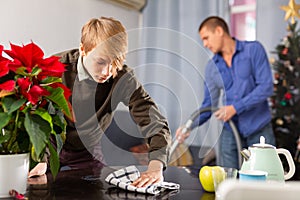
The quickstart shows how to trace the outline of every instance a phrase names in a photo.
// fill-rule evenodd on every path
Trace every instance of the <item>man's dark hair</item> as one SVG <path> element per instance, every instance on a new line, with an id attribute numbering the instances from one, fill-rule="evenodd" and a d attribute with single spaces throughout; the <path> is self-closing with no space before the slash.
<path id="1" fill-rule="evenodd" d="M 224 31 L 225 32 L 229 35 L 230 35 L 228 26 L 226 22 L 221 18 L 217 16 L 213 16 L 206 18 L 200 25 L 198 31 L 199 33 L 203 27 L 206 27 L 211 30 L 214 31 L 216 27 L 220 26 Z"/>

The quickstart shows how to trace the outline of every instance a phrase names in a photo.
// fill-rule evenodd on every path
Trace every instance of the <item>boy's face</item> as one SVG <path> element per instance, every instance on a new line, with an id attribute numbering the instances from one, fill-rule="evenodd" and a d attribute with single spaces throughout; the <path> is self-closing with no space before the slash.
<path id="1" fill-rule="evenodd" d="M 97 49 L 97 47 L 95 48 L 89 52 L 85 53 L 86 52 L 82 52 L 83 59 L 83 63 L 85 68 L 89 74 L 93 79 L 94 80 L 99 83 L 103 83 L 107 81 L 112 75 L 112 64 L 111 66 L 112 61 L 109 57 L 105 55 L 103 51 L 100 50 L 103 48 L 98 47 Z"/>

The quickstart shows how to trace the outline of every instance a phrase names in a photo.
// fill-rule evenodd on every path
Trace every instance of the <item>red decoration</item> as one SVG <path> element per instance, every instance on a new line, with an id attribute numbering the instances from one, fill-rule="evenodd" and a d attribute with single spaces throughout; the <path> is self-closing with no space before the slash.
<path id="1" fill-rule="evenodd" d="M 284 48 L 281 53 L 284 55 L 287 55 L 288 52 L 288 48 Z"/>
<path id="2" fill-rule="evenodd" d="M 27 78 L 19 78 L 15 81 L 13 80 L 9 80 L 1 84 L 0 85 L 0 90 L 4 90 L 3 94 L 5 95 L 11 92 L 16 92 L 16 97 L 19 93 L 23 96 L 31 103 L 35 105 L 41 100 L 43 96 L 49 96 L 50 92 L 43 87 L 47 85 L 53 88 L 62 88 L 64 92 L 65 99 L 66 103 L 70 95 L 71 91 L 61 83 L 57 82 L 53 82 L 49 84 L 44 84 L 44 80 L 49 77 L 55 77 L 60 78 L 65 70 L 65 65 L 60 62 L 58 57 L 52 56 L 48 58 L 43 58 L 44 54 L 42 50 L 34 43 L 32 42 L 28 44 L 23 46 L 18 46 L 11 43 L 11 50 L 4 50 L 0 44 L 0 77 L 7 75 L 11 71 L 26 77 Z M 13 59 L 14 60 L 10 60 L 2 57 L 2 50 Z"/>
<path id="3" fill-rule="evenodd" d="M 285 99 L 290 100 L 292 97 L 291 93 L 287 92 L 284 96 Z"/>

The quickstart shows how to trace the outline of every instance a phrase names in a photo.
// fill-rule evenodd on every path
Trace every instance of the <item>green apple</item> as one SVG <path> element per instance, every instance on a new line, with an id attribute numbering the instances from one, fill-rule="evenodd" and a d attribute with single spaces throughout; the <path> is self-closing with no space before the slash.
<path id="1" fill-rule="evenodd" d="M 199 174 L 199 178 L 202 186 L 205 191 L 210 192 L 215 192 L 214 184 L 213 173 L 212 171 L 216 172 L 217 176 L 217 178 L 216 176 L 218 182 L 222 180 L 223 180 L 224 174 L 222 167 L 218 166 L 204 166 L 200 169 Z"/>
<path id="2" fill-rule="evenodd" d="M 215 191 L 214 188 L 214 184 L 212 174 L 212 167 L 210 166 L 204 166 L 200 169 L 199 174 L 199 178 L 202 186 L 205 191 L 209 192 L 213 192 Z"/>

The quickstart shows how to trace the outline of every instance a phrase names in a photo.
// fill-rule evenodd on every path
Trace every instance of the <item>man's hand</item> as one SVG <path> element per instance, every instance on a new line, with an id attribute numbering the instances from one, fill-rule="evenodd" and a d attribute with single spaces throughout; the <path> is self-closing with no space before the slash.
<path id="1" fill-rule="evenodd" d="M 177 139 L 179 143 L 183 143 L 185 140 L 186 139 L 189 137 L 191 130 L 189 129 L 185 130 L 187 131 L 183 133 L 183 129 L 186 129 L 184 128 L 186 127 L 183 126 L 179 127 L 176 131 L 176 139 Z"/>
<path id="2" fill-rule="evenodd" d="M 234 107 L 232 106 L 234 105 L 227 105 L 229 106 L 224 106 L 218 109 L 214 114 L 216 118 L 225 122 L 229 121 L 236 113 L 236 111 Z"/>
<path id="3" fill-rule="evenodd" d="M 131 184 L 134 186 L 139 187 L 146 187 L 152 184 L 162 182 L 164 178 L 163 177 L 163 165 L 161 161 L 157 160 L 151 160 L 149 163 L 147 171 L 141 173 L 141 176 Z"/>

